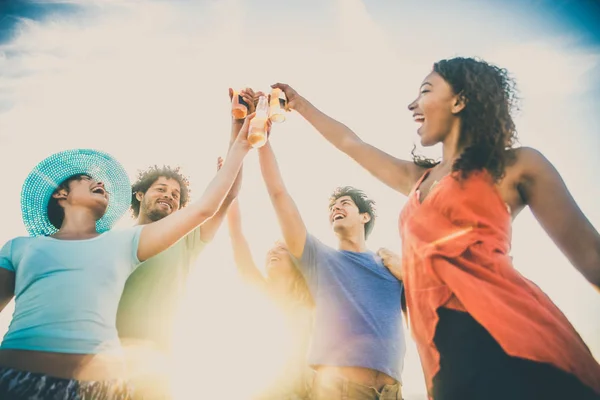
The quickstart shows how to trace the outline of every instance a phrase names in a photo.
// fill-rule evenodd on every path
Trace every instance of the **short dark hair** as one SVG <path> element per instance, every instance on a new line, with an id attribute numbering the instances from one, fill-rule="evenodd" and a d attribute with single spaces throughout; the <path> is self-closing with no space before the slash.
<path id="1" fill-rule="evenodd" d="M 59 205 L 58 199 L 51 197 L 48 202 L 47 211 L 48 218 L 50 222 L 56 229 L 60 229 L 64 220 L 65 215 L 63 207 Z M 79 180 L 85 177 L 90 177 L 86 174 L 76 174 L 66 179 L 58 185 L 54 192 L 55 193 L 61 190 L 66 190 L 68 194 L 70 189 L 69 186 L 72 181 Z"/>
<path id="2" fill-rule="evenodd" d="M 139 171 L 137 181 L 132 186 L 132 192 L 131 211 L 134 218 L 139 216 L 141 202 L 136 197 L 136 192 L 141 192 L 145 194 L 150 187 L 161 177 L 176 180 L 179 184 L 181 189 L 179 203 L 180 208 L 184 207 L 188 204 L 190 191 L 188 179 L 180 173 L 180 167 L 173 168 L 168 166 L 159 167 L 155 165 L 148 168 L 146 171 Z"/>
<path id="3" fill-rule="evenodd" d="M 337 199 L 345 196 L 349 196 L 358 208 L 360 214 L 367 213 L 372 217 L 365 225 L 365 238 L 368 238 L 374 227 L 376 216 L 376 205 L 374 201 L 368 198 L 364 192 L 351 186 L 337 187 L 330 197 L 329 204 L 330 208 L 334 204 Z"/>

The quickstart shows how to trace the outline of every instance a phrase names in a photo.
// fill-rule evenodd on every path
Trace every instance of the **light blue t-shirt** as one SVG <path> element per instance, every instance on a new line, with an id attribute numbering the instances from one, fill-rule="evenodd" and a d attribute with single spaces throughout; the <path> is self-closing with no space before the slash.
<path id="1" fill-rule="evenodd" d="M 401 294 L 404 287 L 383 264 L 381 258 L 371 251 L 362 253 L 337 250 L 325 245 L 308 233 L 301 259 L 297 263 L 308 285 L 315 302 L 315 322 L 309 358 L 310 365 L 322 365 L 344 367 L 361 367 L 373 369 L 384 373 L 400 381 L 405 351 L 405 342 L 401 314 Z"/>
<path id="2" fill-rule="evenodd" d="M 137 250 L 142 226 L 126 229 L 113 229 L 92 239 L 80 240 L 61 240 L 50 237 L 19 237 L 7 242 L 0 251 L 0 267 L 15 272 L 15 310 L 9 327 L 0 347 L 4 348 L 69 353 L 93 354 L 120 351 L 120 344 L 115 325 L 117 308 L 126 279 L 139 263 Z"/>

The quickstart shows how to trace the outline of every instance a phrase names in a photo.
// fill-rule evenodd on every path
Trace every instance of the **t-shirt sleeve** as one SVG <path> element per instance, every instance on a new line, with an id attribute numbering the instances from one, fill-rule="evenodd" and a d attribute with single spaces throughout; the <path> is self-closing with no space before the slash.
<path id="1" fill-rule="evenodd" d="M 303 252 L 300 258 L 296 259 L 292 256 L 296 265 L 299 269 L 311 287 L 317 284 L 317 271 L 319 262 L 326 252 L 328 248 L 311 234 L 307 233 Z"/>
<path id="2" fill-rule="evenodd" d="M 201 225 L 184 237 L 186 249 L 188 251 L 191 262 L 197 257 L 198 257 L 201 252 L 205 247 L 207 243 L 201 240 Z"/>
<path id="3" fill-rule="evenodd" d="M 0 253 L 0 268 L 3 268 L 13 272 L 15 272 L 15 270 L 14 266 L 12 262 L 12 245 L 13 241 L 12 240 L 8 242 L 1 248 Z"/>
<path id="4" fill-rule="evenodd" d="M 127 229 L 125 232 L 125 242 L 129 248 L 126 253 L 129 254 L 131 267 L 132 272 L 141 263 L 137 255 L 141 232 L 144 226 L 140 225 Z"/>

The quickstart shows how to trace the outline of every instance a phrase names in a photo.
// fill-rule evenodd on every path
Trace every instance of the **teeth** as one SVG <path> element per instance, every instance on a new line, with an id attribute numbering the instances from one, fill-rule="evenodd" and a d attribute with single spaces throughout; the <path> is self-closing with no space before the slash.
<path id="1" fill-rule="evenodd" d="M 415 115 L 414 117 L 413 115 L 414 121 L 418 122 L 422 122 L 424 121 L 424 117 L 421 115 Z"/>
<path id="2" fill-rule="evenodd" d="M 169 209 L 171 208 L 170 204 L 166 203 L 161 201 L 162 202 L 157 202 L 160 204 L 166 205 Z"/>

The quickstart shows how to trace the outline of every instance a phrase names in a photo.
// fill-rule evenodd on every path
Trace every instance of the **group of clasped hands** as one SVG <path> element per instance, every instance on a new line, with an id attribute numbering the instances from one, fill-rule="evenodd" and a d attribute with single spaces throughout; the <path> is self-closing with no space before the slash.
<path id="1" fill-rule="evenodd" d="M 261 147 L 266 143 L 268 138 L 267 131 L 267 125 L 269 120 L 275 123 L 279 123 L 284 122 L 286 118 L 285 113 L 287 109 L 287 100 L 284 92 L 278 88 L 273 88 L 268 96 L 261 92 L 257 92 L 253 100 L 251 94 L 251 90 L 245 89 L 240 92 L 232 91 L 231 95 L 232 99 L 232 117 L 239 120 L 243 119 L 247 116 L 249 107 L 249 101 L 254 101 L 258 98 L 255 111 L 255 116 L 250 122 L 248 134 L 248 141 L 253 148 L 257 148 Z"/>

